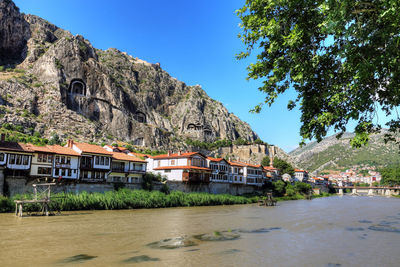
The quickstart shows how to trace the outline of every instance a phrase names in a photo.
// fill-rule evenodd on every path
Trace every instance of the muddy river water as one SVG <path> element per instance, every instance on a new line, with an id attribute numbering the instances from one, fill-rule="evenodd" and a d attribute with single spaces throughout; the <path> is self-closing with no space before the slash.
<path id="1" fill-rule="evenodd" d="M 59 216 L 18 218 L 11 214 L 0 214 L 0 266 L 114 266 L 118 265 L 127 266 L 133 265 L 144 266 L 332 266 L 400 266 L 400 199 L 379 197 L 355 197 L 345 196 L 306 200 L 281 202 L 275 207 L 260 207 L 256 205 L 246 205 L 136 210 L 64 212 Z M 185 247 L 173 248 L 177 244 Z"/>

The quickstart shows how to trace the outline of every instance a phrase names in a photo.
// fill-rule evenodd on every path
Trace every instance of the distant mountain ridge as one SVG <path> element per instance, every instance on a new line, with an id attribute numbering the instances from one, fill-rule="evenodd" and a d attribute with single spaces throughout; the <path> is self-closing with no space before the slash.
<path id="1" fill-rule="evenodd" d="M 358 149 L 350 147 L 350 139 L 355 135 L 351 133 L 346 133 L 338 140 L 335 135 L 323 139 L 320 143 L 312 142 L 302 147 L 297 148 L 289 153 L 294 163 L 300 167 L 312 172 L 330 169 L 337 169 L 335 170 L 347 169 L 353 166 L 363 164 L 372 166 L 381 167 L 392 164 L 400 163 L 400 150 L 398 146 L 393 143 L 389 143 L 385 144 L 384 140 L 384 136 L 387 130 L 383 129 L 381 133 L 372 135 L 368 145 Z"/>

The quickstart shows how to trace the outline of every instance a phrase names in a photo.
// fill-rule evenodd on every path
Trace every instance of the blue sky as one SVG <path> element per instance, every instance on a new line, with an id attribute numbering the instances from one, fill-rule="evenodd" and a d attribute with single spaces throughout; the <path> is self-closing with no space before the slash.
<path id="1" fill-rule="evenodd" d="M 257 89 L 261 81 L 246 81 L 246 66 L 255 59 L 236 61 L 235 55 L 243 50 L 244 47 L 236 35 L 240 32 L 239 21 L 234 11 L 243 6 L 244 0 L 194 1 L 182 0 L 116 0 L 112 1 L 98 0 L 13 0 L 22 12 L 37 15 L 64 29 L 68 30 L 73 34 L 81 34 L 97 48 L 102 49 L 114 47 L 131 55 L 152 63 L 160 62 L 162 68 L 172 76 L 190 85 L 200 84 L 209 96 L 223 103 L 229 111 L 248 123 L 260 136 L 262 140 L 279 146 L 288 152 L 297 147 L 301 139 L 299 134 L 300 122 L 300 114 L 299 110 L 289 111 L 285 108 L 289 99 L 294 99 L 295 92 L 290 91 L 280 97 L 272 107 L 267 107 L 259 114 L 252 114 L 248 111 L 263 100 L 263 95 Z"/>

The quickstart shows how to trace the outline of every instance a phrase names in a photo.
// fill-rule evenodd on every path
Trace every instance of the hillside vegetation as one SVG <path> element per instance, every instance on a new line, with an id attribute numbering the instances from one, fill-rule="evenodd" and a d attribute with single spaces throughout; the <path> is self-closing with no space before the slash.
<path id="1" fill-rule="evenodd" d="M 373 135 L 371 137 L 370 143 L 366 146 L 357 149 L 350 146 L 350 140 L 353 135 L 347 132 L 341 139 L 337 139 L 336 136 L 330 136 L 319 143 L 315 142 L 312 142 L 301 148 L 299 148 L 289 153 L 293 160 L 299 167 L 312 171 L 323 171 L 328 169 L 332 170 L 344 170 L 357 165 L 361 165 L 374 166 L 378 168 L 398 163 L 400 162 L 399 147 L 392 143 L 385 144 L 384 139 L 385 129 L 382 133 Z"/>

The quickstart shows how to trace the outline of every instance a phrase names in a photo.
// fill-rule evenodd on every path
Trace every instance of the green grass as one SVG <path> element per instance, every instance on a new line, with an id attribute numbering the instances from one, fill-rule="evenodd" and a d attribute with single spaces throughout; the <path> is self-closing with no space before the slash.
<path id="1" fill-rule="evenodd" d="M 53 195 L 50 204 L 50 210 L 54 211 L 93 210 L 135 209 L 146 208 L 186 207 L 193 206 L 231 205 L 236 204 L 248 204 L 258 202 L 258 197 L 252 197 L 236 196 L 225 194 L 193 193 L 185 193 L 178 191 L 174 191 L 167 195 L 158 191 L 151 191 L 122 189 L 118 191 L 110 191 L 103 193 L 92 193 L 82 192 L 78 194 L 68 193 L 60 193 Z M 27 194 L 23 195 L 17 195 L 11 198 L 4 197 L 0 197 L 0 212 L 13 212 L 15 207 L 14 202 L 15 199 L 33 199 L 32 195 Z M 29 204 L 23 207 L 25 212 L 40 211 L 40 206 L 35 204 Z"/>

